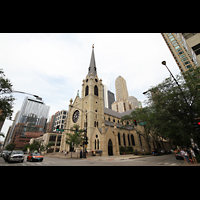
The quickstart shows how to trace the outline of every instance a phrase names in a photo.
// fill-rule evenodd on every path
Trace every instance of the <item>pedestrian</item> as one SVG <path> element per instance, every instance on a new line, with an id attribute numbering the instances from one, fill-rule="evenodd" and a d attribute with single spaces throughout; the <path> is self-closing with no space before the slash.
<path id="1" fill-rule="evenodd" d="M 196 156 L 193 150 L 191 149 L 193 148 L 190 148 L 191 152 L 191 155 L 193 163 L 197 163 Z"/>
<path id="2" fill-rule="evenodd" d="M 187 150 L 185 148 L 185 155 L 184 156 L 187 162 L 190 163 L 189 158 L 189 156 Z"/>
<path id="3" fill-rule="evenodd" d="M 187 163 L 187 160 L 185 158 L 185 153 L 183 149 L 181 147 L 180 153 L 181 155 L 184 159 L 184 163 Z"/>
<path id="4" fill-rule="evenodd" d="M 66 150 L 65 152 L 65 157 L 66 155 Z"/>

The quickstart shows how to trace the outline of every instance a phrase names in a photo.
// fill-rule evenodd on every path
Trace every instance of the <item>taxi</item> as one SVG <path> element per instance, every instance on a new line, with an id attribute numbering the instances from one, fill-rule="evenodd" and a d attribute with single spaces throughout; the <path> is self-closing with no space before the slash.
<path id="1" fill-rule="evenodd" d="M 32 153 L 28 156 L 27 157 L 27 161 L 38 161 L 42 162 L 43 160 L 43 156 L 39 153 L 35 152 L 37 153 Z"/>

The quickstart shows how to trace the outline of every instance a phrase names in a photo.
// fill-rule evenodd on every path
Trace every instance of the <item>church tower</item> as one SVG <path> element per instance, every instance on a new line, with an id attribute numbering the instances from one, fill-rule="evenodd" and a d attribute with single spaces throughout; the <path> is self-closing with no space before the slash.
<path id="1" fill-rule="evenodd" d="M 77 95 L 74 101 L 74 103 L 72 99 L 70 101 L 68 113 L 67 123 L 65 129 L 74 129 L 73 126 L 75 125 L 79 125 L 80 129 L 85 129 L 87 125 L 87 132 L 88 142 L 87 149 L 88 153 L 92 151 L 94 147 L 94 141 L 92 141 L 92 137 L 96 128 L 102 128 L 102 122 L 104 122 L 104 108 L 103 91 L 103 87 L 102 80 L 98 78 L 97 74 L 97 70 L 95 61 L 94 50 L 94 44 L 92 47 L 92 51 L 88 72 L 85 79 L 83 79 L 82 88 L 82 92 L 81 99 L 77 93 Z M 68 130 L 63 132 L 60 151 L 69 151 L 69 147 L 70 146 L 65 143 L 66 137 L 66 133 L 72 133 L 74 132 Z M 87 124 L 86 122 L 87 119 Z"/>
<path id="2" fill-rule="evenodd" d="M 88 70 L 88 73 L 83 81 L 82 88 L 82 106 L 83 110 L 87 113 L 87 134 L 89 142 L 87 146 L 87 150 L 89 153 L 92 149 L 92 141 L 91 139 L 95 129 L 95 127 L 100 128 L 101 128 L 103 120 L 104 120 L 104 109 L 103 92 L 103 88 L 102 79 L 99 79 L 97 75 L 97 70 L 95 61 L 94 50 L 94 44 L 92 47 L 92 53 L 90 63 Z"/>

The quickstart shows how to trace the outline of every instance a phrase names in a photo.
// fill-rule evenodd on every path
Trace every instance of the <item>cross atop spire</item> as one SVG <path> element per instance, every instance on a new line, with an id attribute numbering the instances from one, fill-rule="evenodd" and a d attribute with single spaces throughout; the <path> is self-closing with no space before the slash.
<path id="1" fill-rule="evenodd" d="M 91 72 L 94 77 L 97 73 L 96 65 L 95 61 L 94 52 L 94 43 L 92 46 L 92 53 L 90 63 L 88 70 L 88 75 L 90 76 L 91 74 Z"/>

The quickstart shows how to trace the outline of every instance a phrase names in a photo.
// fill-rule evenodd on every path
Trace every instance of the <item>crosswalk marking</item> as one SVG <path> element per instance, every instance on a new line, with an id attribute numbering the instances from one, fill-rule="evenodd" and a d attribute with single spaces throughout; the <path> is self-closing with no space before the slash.
<path id="1" fill-rule="evenodd" d="M 42 165 L 41 163 L 37 163 L 35 164 Z"/>

